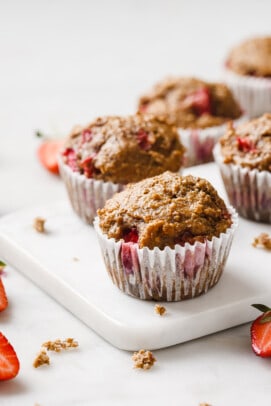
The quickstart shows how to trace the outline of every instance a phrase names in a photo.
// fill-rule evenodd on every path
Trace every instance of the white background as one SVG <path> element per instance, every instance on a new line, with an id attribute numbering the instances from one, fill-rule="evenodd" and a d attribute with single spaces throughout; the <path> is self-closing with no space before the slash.
<path id="1" fill-rule="evenodd" d="M 28 205 L 66 198 L 61 181 L 41 168 L 35 156 L 39 141 L 33 135 L 36 128 L 54 136 L 65 134 L 75 123 L 86 123 L 97 115 L 134 112 L 138 95 L 157 80 L 169 74 L 192 74 L 211 79 L 219 79 L 224 58 L 231 46 L 244 38 L 260 34 L 270 34 L 271 1 L 163 1 L 159 0 L 87 1 L 11 1 L 0 1 L 0 215 Z M 0 384 L 0 405 L 34 405 L 37 401 L 41 406 L 60 405 L 174 405 L 194 406 L 205 400 L 214 406 L 239 405 L 270 405 L 271 393 L 271 362 L 255 357 L 250 348 L 249 325 L 233 329 L 155 353 L 158 363 L 148 372 L 132 370 L 131 354 L 113 348 L 10 267 L 5 281 L 10 301 L 9 309 L 0 315 L 0 330 L 7 335 L 16 349 L 21 362 L 21 373 L 15 380 Z M 42 342 L 48 339 L 73 335 L 80 342 L 80 350 L 54 357 L 52 367 L 33 370 L 32 361 Z"/>

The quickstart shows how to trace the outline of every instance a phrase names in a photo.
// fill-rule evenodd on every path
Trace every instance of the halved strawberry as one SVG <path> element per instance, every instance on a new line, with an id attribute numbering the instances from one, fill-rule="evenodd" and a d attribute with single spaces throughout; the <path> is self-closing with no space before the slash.
<path id="1" fill-rule="evenodd" d="M 20 367 L 19 361 L 13 347 L 12 346 L 8 341 L 6 337 L 0 332 L 0 381 L 3 380 L 8 380 L 13 378 L 18 374 Z"/>
<path id="2" fill-rule="evenodd" d="M 0 280 L 0 311 L 1 311 L 5 310 L 8 305 L 8 302 L 6 294 L 3 283 L 1 277 Z"/>
<path id="3" fill-rule="evenodd" d="M 252 348 L 255 353 L 259 356 L 264 357 L 271 357 L 271 308 L 264 305 L 258 304 L 251 305 L 264 313 L 254 321 L 251 326 L 251 338 Z"/>
<path id="4" fill-rule="evenodd" d="M 49 141 L 44 141 L 39 147 L 37 151 L 38 157 L 42 165 L 53 174 L 59 174 L 59 170 L 57 160 L 58 155 L 64 143 L 64 140 L 47 140 Z"/>

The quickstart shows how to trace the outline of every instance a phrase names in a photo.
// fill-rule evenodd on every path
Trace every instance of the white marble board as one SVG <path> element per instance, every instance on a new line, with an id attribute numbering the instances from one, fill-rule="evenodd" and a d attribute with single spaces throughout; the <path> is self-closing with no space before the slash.
<path id="1" fill-rule="evenodd" d="M 239 225 L 225 271 L 219 283 L 206 294 L 198 298 L 182 302 L 165 304 L 167 312 L 162 318 L 154 312 L 154 302 L 142 301 L 125 295 L 113 285 L 106 272 L 93 228 L 82 223 L 71 210 L 68 201 L 62 201 L 49 206 L 28 208 L 4 217 L 0 220 L 0 258 L 16 268 L 105 339 L 117 347 L 125 350 L 156 349 L 174 345 L 250 321 L 256 316 L 250 304 L 262 302 L 271 305 L 271 253 L 261 249 L 252 248 L 251 243 L 260 232 L 271 232 L 271 225 L 252 222 L 239 218 Z M 208 164 L 186 169 L 185 172 L 207 178 L 213 183 L 225 199 L 225 194 L 221 179 L 215 164 Z M 32 227 L 33 219 L 38 215 L 46 218 L 47 234 L 38 234 Z"/>

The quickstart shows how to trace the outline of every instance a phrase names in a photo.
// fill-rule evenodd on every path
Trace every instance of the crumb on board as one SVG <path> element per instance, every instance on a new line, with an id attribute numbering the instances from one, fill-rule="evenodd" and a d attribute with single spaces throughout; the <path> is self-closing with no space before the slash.
<path id="1" fill-rule="evenodd" d="M 74 257 L 71 259 L 75 262 L 78 262 L 79 260 L 79 258 L 78 257 Z"/>
<path id="2" fill-rule="evenodd" d="M 46 219 L 45 219 L 41 217 L 36 217 L 34 220 L 33 226 L 36 231 L 40 233 L 44 233 L 45 231 L 45 225 Z"/>
<path id="3" fill-rule="evenodd" d="M 45 364 L 49 365 L 50 364 L 50 360 L 48 356 L 46 351 L 43 349 L 42 349 L 37 356 L 34 361 L 33 364 L 34 367 L 37 368 Z"/>
<path id="4" fill-rule="evenodd" d="M 154 308 L 155 312 L 161 316 L 165 314 L 166 313 L 166 309 L 165 307 L 158 304 L 156 304 Z"/>
<path id="5" fill-rule="evenodd" d="M 255 247 L 260 247 L 264 248 L 268 250 L 271 250 L 271 236 L 270 236 L 266 233 L 262 233 L 257 237 L 255 238 L 252 244 Z"/>
<path id="6" fill-rule="evenodd" d="M 134 362 L 134 368 L 142 369 L 146 370 L 151 368 L 154 364 L 156 361 L 156 360 L 151 351 L 147 351 L 142 349 L 139 351 L 134 353 L 132 357 L 132 359 Z"/>
<path id="7" fill-rule="evenodd" d="M 78 342 L 76 341 L 72 338 L 68 338 L 64 340 L 62 340 L 58 339 L 53 341 L 48 341 L 42 344 L 42 347 L 46 349 L 48 351 L 52 351 L 59 352 L 63 350 L 66 350 L 70 348 L 74 348 L 78 347 Z"/>
<path id="8" fill-rule="evenodd" d="M 198 405 L 200 406 L 211 406 L 209 403 L 203 402 Z"/>

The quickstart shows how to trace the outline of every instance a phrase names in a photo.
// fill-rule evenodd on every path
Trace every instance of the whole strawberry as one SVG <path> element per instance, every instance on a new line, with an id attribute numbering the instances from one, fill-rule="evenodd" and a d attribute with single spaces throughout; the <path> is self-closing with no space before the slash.
<path id="1" fill-rule="evenodd" d="M 264 313 L 254 321 L 251 326 L 251 338 L 252 348 L 255 353 L 259 356 L 264 357 L 271 357 L 271 308 L 261 304 L 253 304 L 252 306 Z"/>

